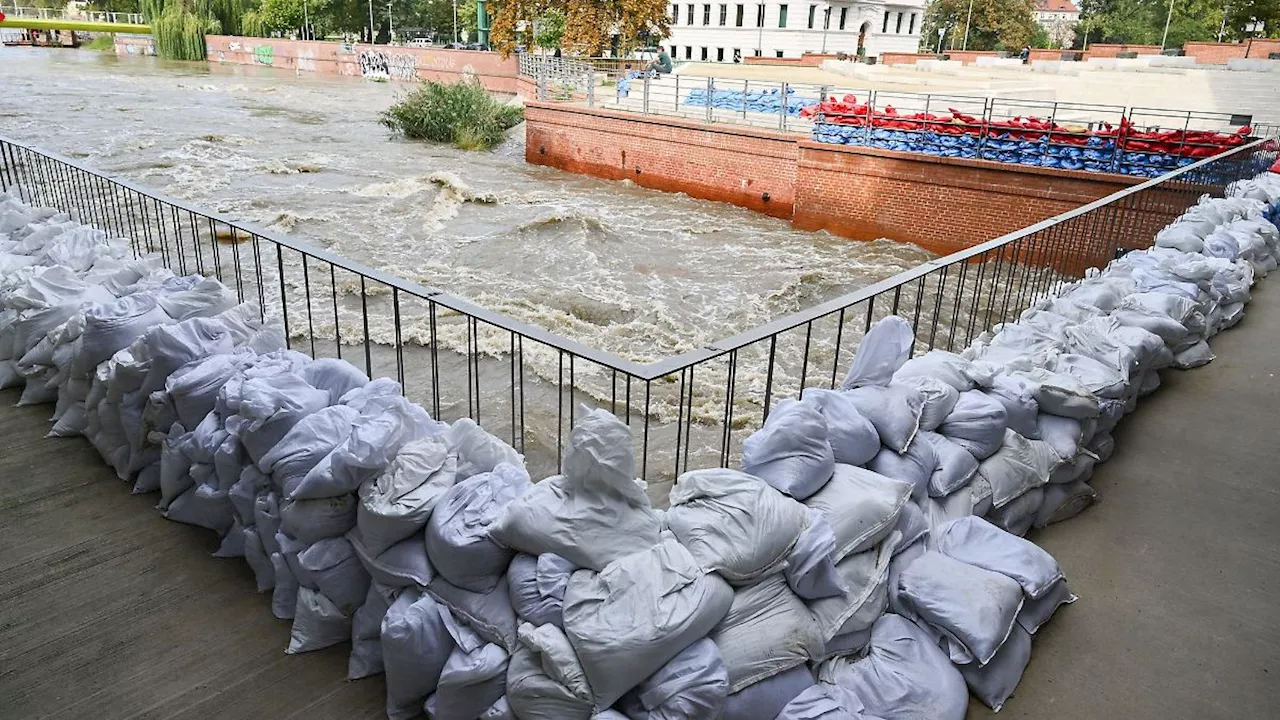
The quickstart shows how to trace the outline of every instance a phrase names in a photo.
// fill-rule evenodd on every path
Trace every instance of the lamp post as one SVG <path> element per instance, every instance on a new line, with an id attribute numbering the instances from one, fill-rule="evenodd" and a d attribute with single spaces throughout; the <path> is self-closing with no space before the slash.
<path id="1" fill-rule="evenodd" d="M 832 7 L 828 4 L 825 9 L 824 14 L 822 49 L 822 53 L 825 55 L 826 51 L 827 33 L 829 28 L 831 11 L 832 11 Z"/>
<path id="2" fill-rule="evenodd" d="M 388 44 L 391 44 L 393 40 L 393 30 L 392 7 L 392 0 L 388 0 L 387 4 L 388 20 L 389 33 L 388 38 Z"/>
<path id="3" fill-rule="evenodd" d="M 765 16 L 764 9 L 764 5 L 760 3 L 757 7 L 758 39 L 756 51 L 757 56 L 763 56 L 762 37 Z M 692 24 L 692 17 L 690 20 L 690 24 Z"/>
<path id="4" fill-rule="evenodd" d="M 1174 0 L 1170 0 L 1168 12 L 1162 38 L 1161 48 L 1164 50 L 1166 45 L 1174 4 Z"/>
<path id="5" fill-rule="evenodd" d="M 947 30 L 947 26 L 943 25 L 938 28 L 938 38 L 937 54 L 942 54 L 943 43 L 943 39 L 945 34 Z"/>
<path id="6" fill-rule="evenodd" d="M 967 13 L 964 36 L 962 44 L 962 50 L 967 50 L 967 39 L 969 35 L 973 6 L 973 0 L 969 0 L 968 13 Z"/>
<path id="7" fill-rule="evenodd" d="M 458 9 L 457 0 L 453 0 L 453 16 L 454 44 L 460 42 L 459 36 L 458 17 Z"/>
<path id="8" fill-rule="evenodd" d="M 303 3 L 304 15 L 303 38 L 305 40 L 311 39 L 309 36 L 309 22 L 308 5 L 306 0 L 304 0 Z"/>
<path id="9" fill-rule="evenodd" d="M 369 10 L 370 32 L 370 37 L 369 41 L 371 45 L 375 44 L 376 35 L 374 23 L 374 18 L 372 0 L 369 0 L 368 5 Z"/>

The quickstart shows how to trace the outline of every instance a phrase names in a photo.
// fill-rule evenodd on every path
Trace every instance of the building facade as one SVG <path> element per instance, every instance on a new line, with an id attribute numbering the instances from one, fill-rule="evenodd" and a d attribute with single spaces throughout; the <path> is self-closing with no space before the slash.
<path id="1" fill-rule="evenodd" d="M 677 2 L 670 5 L 671 34 L 663 43 L 675 62 L 690 61 L 733 62 L 735 58 L 754 56 L 796 58 L 805 53 L 847 53 L 855 56 L 860 49 L 869 57 L 885 52 L 916 52 L 919 45 L 924 14 L 924 0 L 909 0 L 841 2 L 788 2 Z"/>
<path id="2" fill-rule="evenodd" d="M 1069 47 L 1074 41 L 1075 29 L 1079 21 L 1080 9 L 1070 0 L 1035 0 L 1034 19 L 1044 30 L 1056 47 Z"/>

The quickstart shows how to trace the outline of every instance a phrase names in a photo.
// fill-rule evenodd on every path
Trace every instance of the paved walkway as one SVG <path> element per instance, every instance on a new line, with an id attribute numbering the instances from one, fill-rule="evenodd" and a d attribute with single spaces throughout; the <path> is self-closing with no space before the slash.
<path id="1" fill-rule="evenodd" d="M 1196 371 L 1166 373 L 1165 386 L 1120 426 L 1116 456 L 1095 475 L 1102 502 L 1072 521 L 1053 526 L 1034 537 L 1060 560 L 1082 600 L 1064 610 L 1037 636 L 1031 666 L 1001 719 L 1117 718 L 1158 720 L 1273 717 L 1280 704 L 1280 476 L 1274 447 L 1280 411 L 1280 357 L 1273 348 L 1280 333 L 1280 277 L 1260 287 L 1241 326 L 1215 339 L 1216 362 Z M 380 678 L 344 683 L 348 645 L 299 656 L 284 656 L 289 624 L 272 618 L 267 597 L 254 593 L 251 573 L 241 561 L 215 560 L 210 532 L 165 521 L 151 507 L 155 496 L 132 497 L 83 440 L 43 440 L 49 407 L 12 409 L 17 393 L 0 391 L 0 718 L 306 718 L 310 720 L 382 718 L 384 684 Z M 970 717 L 987 718 L 992 713 L 974 703 Z"/>

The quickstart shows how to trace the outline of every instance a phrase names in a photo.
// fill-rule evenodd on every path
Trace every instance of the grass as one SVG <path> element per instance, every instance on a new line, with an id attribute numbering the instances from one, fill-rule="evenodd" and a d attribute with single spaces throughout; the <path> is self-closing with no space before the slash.
<path id="1" fill-rule="evenodd" d="M 114 51 L 114 34 L 106 33 L 108 34 L 96 34 L 90 42 L 82 46 L 85 49 L 97 51 Z"/>
<path id="2" fill-rule="evenodd" d="M 506 105 L 495 99 L 475 80 L 448 84 L 427 81 L 420 85 L 382 114 L 381 121 L 384 125 L 411 138 L 451 144 L 465 150 L 488 150 L 498 145 L 506 139 L 506 131 L 523 121 L 523 109 Z"/>

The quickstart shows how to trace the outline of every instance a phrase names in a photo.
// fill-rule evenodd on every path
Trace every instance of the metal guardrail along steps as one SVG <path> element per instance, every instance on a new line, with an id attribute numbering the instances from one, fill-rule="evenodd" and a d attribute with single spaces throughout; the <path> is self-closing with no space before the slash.
<path id="1" fill-rule="evenodd" d="M 1155 232 L 1194 204 L 1202 194 L 1222 195 L 1229 183 L 1257 174 L 1275 160 L 1274 146 L 1260 140 L 1145 182 L 1056 217 L 925 264 L 843 296 L 695 350 L 646 365 L 607 353 L 486 309 L 438 289 L 423 286 L 301 242 L 158 193 L 60 156 L 0 136 L 0 186 L 19 186 L 33 202 L 62 209 L 117 236 L 132 238 L 135 254 L 154 254 L 178 274 L 197 272 L 216 277 L 285 325 L 290 347 L 317 357 L 345 357 L 374 377 L 395 377 L 407 395 L 444 421 L 469 416 L 525 453 L 534 476 L 557 471 L 565 439 L 582 402 L 609 409 L 632 426 L 642 478 L 668 482 L 685 469 L 734 463 L 742 442 L 782 399 L 798 396 L 804 387 L 835 387 L 871 324 L 893 313 L 907 319 L 916 331 L 915 353 L 934 348 L 961 350 L 984 331 L 1017 317 L 1037 296 L 1093 266 L 1103 265 L 1123 249 L 1149 246 Z"/>

